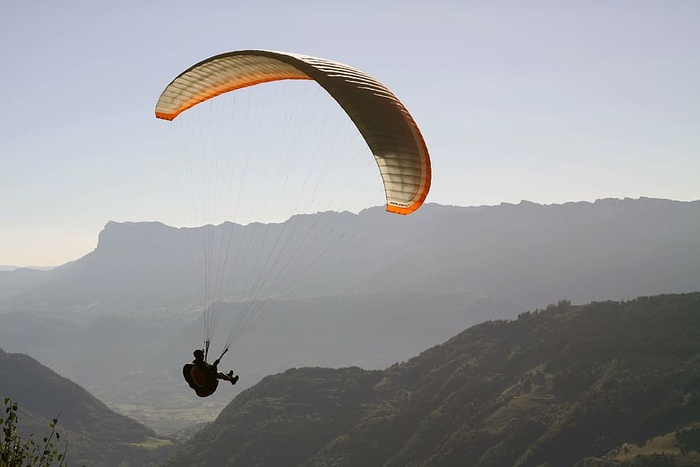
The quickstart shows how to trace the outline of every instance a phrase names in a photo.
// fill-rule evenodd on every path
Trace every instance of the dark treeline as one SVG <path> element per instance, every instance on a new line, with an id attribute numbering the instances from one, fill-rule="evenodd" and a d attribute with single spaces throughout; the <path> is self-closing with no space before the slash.
<path id="1" fill-rule="evenodd" d="M 697 447 L 700 417 L 700 293 L 639 298 L 622 302 L 608 301 L 573 307 L 567 299 L 544 309 L 523 313 L 516 320 L 487 322 L 473 327 L 408 361 L 378 372 L 349 368 L 335 370 L 314 368 L 295 369 L 270 377 L 238 396 L 212 424 L 193 437 L 167 466 L 222 465 L 230 461 L 233 465 L 374 466 L 566 466 L 699 465 Z M 652 440 L 663 435 L 672 443 L 656 453 Z"/>

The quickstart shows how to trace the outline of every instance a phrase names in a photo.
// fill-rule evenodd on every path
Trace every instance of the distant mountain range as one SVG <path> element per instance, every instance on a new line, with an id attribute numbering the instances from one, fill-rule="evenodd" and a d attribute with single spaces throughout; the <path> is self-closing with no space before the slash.
<path id="1" fill-rule="evenodd" d="M 491 319 L 513 318 L 519 313 L 567 299 L 573 303 L 700 290 L 700 201 L 684 202 L 644 198 L 542 205 L 527 202 L 478 207 L 460 207 L 429 204 L 410 216 L 391 215 L 376 207 L 357 214 L 332 212 L 296 216 L 282 224 L 221 225 L 178 229 L 158 223 L 108 223 L 100 234 L 97 248 L 86 256 L 49 271 L 20 269 L 0 272 L 0 343 L 7 351 L 27 353 L 84 386 L 101 399 L 164 433 L 181 427 L 159 425 L 175 420 L 152 413 L 151 407 L 197 407 L 197 399 L 183 398 L 181 366 L 202 341 L 200 265 L 226 257 L 225 250 L 234 244 L 239 254 L 216 274 L 226 279 L 231 309 L 245 303 L 265 309 L 264 320 L 238 343 L 221 363 L 242 375 L 238 386 L 215 395 L 208 403 L 223 407 L 234 394 L 270 374 L 300 366 L 360 366 L 367 369 L 381 369 L 408 358 L 470 326 Z M 248 298 L 246 286 L 264 268 L 267 283 Z M 215 338 L 215 353 L 230 327 L 224 315 Z M 207 249 L 197 249 L 199 241 L 206 240 Z"/>
<path id="2" fill-rule="evenodd" d="M 640 198 L 546 205 L 525 202 L 483 207 L 458 207 L 429 204 L 411 216 L 388 215 L 379 208 L 368 209 L 357 215 L 333 212 L 296 216 L 282 224 L 223 225 L 180 230 L 157 223 L 108 223 L 100 234 L 97 248 L 82 258 L 49 271 L 20 269 L 0 272 L 0 307 L 7 309 L 20 306 L 26 309 L 144 309 L 197 302 L 196 269 L 193 265 L 193 243 L 205 237 L 212 239 L 210 258 L 233 257 L 229 244 L 248 239 L 238 264 L 231 262 L 231 298 L 239 297 L 244 292 L 236 289 L 237 279 L 256 267 L 251 258 L 268 258 L 272 239 L 285 246 L 267 274 L 275 278 L 284 267 L 309 272 L 309 277 L 287 297 L 326 296 L 341 293 L 362 294 L 411 290 L 432 293 L 467 292 L 516 302 L 527 308 L 543 306 L 563 296 L 579 303 L 603 297 L 620 299 L 646 293 L 696 291 L 700 283 L 700 203 Z M 288 280 L 271 285 L 268 292 L 274 295 L 289 284 Z M 289 258 L 293 266 L 284 257 L 303 249 L 304 257 Z M 318 259 L 312 266 L 304 263 L 306 257 Z M 314 232 L 314 243 L 308 244 L 308 232 Z"/>
<path id="3" fill-rule="evenodd" d="M 625 302 L 604 301 L 576 307 L 566 302 L 522 314 L 514 321 L 490 321 L 473 327 L 411 359 L 384 370 L 302 368 L 267 377 L 238 396 L 215 421 L 195 435 L 165 465 L 169 467 L 187 467 L 216 465 L 373 467 L 434 466 L 513 467 L 562 466 L 700 466 L 700 292 L 686 295 L 643 297 Z"/>
<path id="4" fill-rule="evenodd" d="M 0 271 L 12 271 L 18 269 L 27 269 L 46 270 L 50 270 L 54 268 L 54 266 L 43 267 L 39 266 L 35 266 L 21 267 L 9 265 L 0 265 Z"/>

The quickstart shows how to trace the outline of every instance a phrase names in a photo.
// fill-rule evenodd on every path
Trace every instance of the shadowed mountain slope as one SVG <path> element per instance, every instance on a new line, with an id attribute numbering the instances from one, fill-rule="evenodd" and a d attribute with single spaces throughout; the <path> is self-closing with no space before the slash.
<path id="1" fill-rule="evenodd" d="M 521 315 L 514 321 L 491 321 L 473 327 L 410 360 L 379 372 L 352 368 L 333 370 L 314 368 L 295 369 L 269 377 L 237 397 L 215 421 L 192 438 L 167 466 L 223 465 L 376 466 L 517 466 L 624 465 L 614 458 L 622 443 L 643 443 L 700 421 L 700 293 L 636 298 L 625 302 L 600 302 L 574 307 L 565 302 Z M 682 455 L 677 443 L 672 451 L 676 465 L 692 465 L 699 458 L 689 449 Z"/>
<path id="2" fill-rule="evenodd" d="M 49 369 L 27 355 L 3 352 L 0 348 L 0 397 L 9 397 L 20 406 L 20 427 L 25 434 L 32 433 L 39 439 L 48 433 L 50 420 L 60 415 L 58 429 L 62 440 L 68 442 L 68 458 L 70 465 L 82 465 L 101 466 L 115 465 L 146 466 L 163 458 L 171 448 L 169 440 L 158 440 L 153 431 L 132 419 L 115 413 L 81 387 Z M 166 446 L 161 448 L 153 446 Z"/>

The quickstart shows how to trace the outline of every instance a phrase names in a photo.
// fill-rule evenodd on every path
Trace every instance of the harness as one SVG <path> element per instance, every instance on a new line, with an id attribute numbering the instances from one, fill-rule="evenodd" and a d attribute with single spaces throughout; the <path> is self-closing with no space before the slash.
<path id="1" fill-rule="evenodd" d="M 214 393 L 218 385 L 217 373 L 216 370 L 208 366 L 202 365 L 197 365 L 192 363 L 184 364 L 183 371 L 183 376 L 190 386 L 196 393 L 200 397 L 207 397 Z"/>

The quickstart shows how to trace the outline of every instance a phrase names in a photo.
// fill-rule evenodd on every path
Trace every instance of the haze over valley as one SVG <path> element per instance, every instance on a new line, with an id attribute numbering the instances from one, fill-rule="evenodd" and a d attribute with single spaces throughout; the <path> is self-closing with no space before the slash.
<path id="1" fill-rule="evenodd" d="M 517 314 L 566 299 L 573 303 L 634 298 L 641 295 L 695 291 L 700 283 L 700 203 L 649 199 L 604 200 L 543 206 L 527 202 L 468 208 L 430 204 L 410 217 L 387 216 L 380 207 L 357 214 L 326 213 L 294 218 L 287 222 L 312 222 L 318 217 L 331 216 L 353 239 L 351 252 L 344 243 L 334 244 L 312 268 L 303 283 L 261 313 L 262 321 L 236 344 L 221 364 L 243 375 L 239 385 L 217 392 L 204 405 L 209 420 L 240 390 L 249 387 L 265 376 L 293 367 L 312 366 L 382 369 L 417 354 L 468 327 L 486 320 L 514 318 Z M 191 359 L 192 348 L 202 343 L 201 311 L 188 244 L 189 229 L 176 229 L 157 223 L 110 223 L 102 230 L 96 251 L 51 271 L 21 270 L 0 272 L 0 341 L 7 352 L 24 352 L 85 387 L 110 406 L 166 434 L 192 423 L 187 407 L 199 407 L 201 402 L 182 390 L 181 365 Z M 236 289 L 217 329 L 212 354 L 232 325 L 225 319 L 237 315 Z M 238 227 L 227 224 L 215 229 L 261 229 L 261 225 Z M 319 249 L 337 239 L 334 232 L 330 239 L 317 241 Z M 290 245 L 303 240 L 290 237 Z M 294 228 L 282 232 L 294 236 Z"/>

